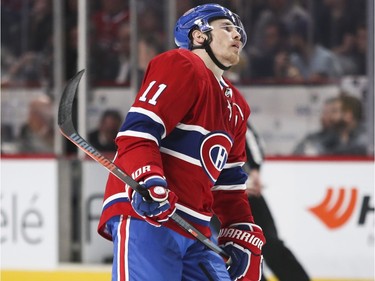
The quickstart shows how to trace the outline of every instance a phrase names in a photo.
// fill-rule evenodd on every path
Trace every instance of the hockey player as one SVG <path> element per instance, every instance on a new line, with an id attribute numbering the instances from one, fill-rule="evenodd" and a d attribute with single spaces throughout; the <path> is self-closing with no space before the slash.
<path id="1" fill-rule="evenodd" d="M 239 17 L 226 8 L 216 4 L 206 4 L 191 9 L 178 20 L 175 27 L 175 42 L 179 48 L 156 56 L 150 63 L 137 96 L 116 139 L 118 149 L 114 162 L 148 189 L 152 201 L 146 200 L 138 193 L 111 174 L 108 178 L 98 233 L 114 242 L 114 254 L 112 276 L 113 281 L 128 280 L 132 281 L 225 280 L 260 280 L 262 258 L 261 250 L 265 240 L 261 228 L 254 223 L 245 191 L 247 176 L 241 168 L 246 160 L 245 145 L 246 122 L 250 112 L 249 106 L 235 87 L 223 77 L 223 72 L 238 63 L 241 50 L 246 43 L 247 37 Z M 228 271 L 222 258 L 199 242 L 168 218 L 176 212 L 209 238 L 211 234 L 209 224 L 213 213 L 217 214 L 222 226 L 217 242 L 233 259 Z"/>

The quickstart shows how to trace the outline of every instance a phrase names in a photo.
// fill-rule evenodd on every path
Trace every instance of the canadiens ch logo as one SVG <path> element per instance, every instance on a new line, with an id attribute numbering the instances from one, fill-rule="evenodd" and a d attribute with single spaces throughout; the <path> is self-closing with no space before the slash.
<path id="1" fill-rule="evenodd" d="M 231 149 L 233 144 L 231 138 L 226 134 L 222 132 L 214 132 L 205 136 L 200 148 L 200 159 L 202 166 L 212 182 L 215 183 L 219 175 L 227 161 L 229 152 Z"/>

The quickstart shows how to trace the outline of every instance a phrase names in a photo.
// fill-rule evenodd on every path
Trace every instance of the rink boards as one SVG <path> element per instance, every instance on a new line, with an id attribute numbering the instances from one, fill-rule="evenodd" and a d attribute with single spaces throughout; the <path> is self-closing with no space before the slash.
<path id="1" fill-rule="evenodd" d="M 110 268 L 106 271 L 88 271 L 84 269 L 80 271 L 74 271 L 58 270 L 51 272 L 40 272 L 18 271 L 3 271 L 1 274 L 1 281 L 19 281 L 23 280 L 34 281 L 68 281 L 107 281 L 111 279 L 110 272 Z M 312 281 L 373 281 L 374 279 L 335 279 L 313 278 Z M 267 277 L 267 280 L 272 281 L 277 281 L 277 279 L 273 277 Z"/>
<path id="2" fill-rule="evenodd" d="M 374 159 L 312 159 L 274 158 L 267 160 L 262 170 L 262 175 L 265 187 L 264 195 L 269 204 L 281 237 L 305 267 L 314 280 L 374 280 Z M 85 160 L 82 167 L 82 206 L 84 206 L 82 214 L 82 254 L 83 264 L 74 269 L 61 269 L 58 246 L 62 238 L 58 228 L 58 213 L 57 206 L 60 201 L 57 190 L 59 169 L 59 160 L 52 159 L 1 159 L 2 176 L 1 183 L 1 256 L 2 280 L 63 280 L 109 280 L 110 267 L 102 267 L 101 261 L 111 255 L 111 243 L 98 236 L 96 232 L 97 220 L 101 207 L 101 197 L 107 174 L 106 170 L 93 161 Z M 85 270 L 87 265 L 91 270 Z"/>

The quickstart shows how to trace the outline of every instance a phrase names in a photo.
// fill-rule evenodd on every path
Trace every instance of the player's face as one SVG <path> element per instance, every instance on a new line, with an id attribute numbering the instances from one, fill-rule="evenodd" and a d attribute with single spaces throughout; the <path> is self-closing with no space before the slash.
<path id="1" fill-rule="evenodd" d="M 242 48 L 241 36 L 238 31 L 238 27 L 234 25 L 230 20 L 224 19 L 219 19 L 211 22 L 210 25 L 214 28 L 211 32 L 212 36 L 212 41 L 210 45 L 214 54 L 219 61 L 226 66 L 236 65 L 239 61 L 240 56 L 240 52 Z"/>

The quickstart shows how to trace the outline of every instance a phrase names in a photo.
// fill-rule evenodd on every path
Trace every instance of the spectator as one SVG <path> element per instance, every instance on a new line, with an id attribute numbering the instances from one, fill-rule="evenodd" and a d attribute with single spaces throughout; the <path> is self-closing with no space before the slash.
<path id="1" fill-rule="evenodd" d="M 2 65 L 3 63 L 3 53 L 5 49 L 13 55 L 18 56 L 22 52 L 22 48 L 21 44 L 23 36 L 19 36 L 22 34 L 22 16 L 21 12 L 23 7 L 29 5 L 26 1 L 16 0 L 2 0 L 1 3 L 1 37 Z"/>
<path id="2" fill-rule="evenodd" d="M 359 66 L 356 60 L 355 53 L 356 55 L 356 39 L 354 34 L 348 33 L 344 35 L 343 40 L 341 45 L 334 49 L 333 50 L 337 57 L 342 68 L 342 74 L 344 75 L 357 74 L 359 71 Z"/>
<path id="3" fill-rule="evenodd" d="M 130 79 L 131 70 L 130 63 L 130 25 L 127 23 L 123 23 L 118 29 L 117 35 L 115 43 L 114 49 L 116 53 L 116 60 L 115 69 L 117 69 L 115 79 L 116 83 L 129 83 Z"/>
<path id="4" fill-rule="evenodd" d="M 261 39 L 260 46 L 252 48 L 251 53 L 251 76 L 255 79 L 286 79 L 291 78 L 295 79 L 299 74 L 298 70 L 290 64 L 288 51 L 287 50 L 287 43 L 284 39 L 287 35 L 284 27 L 280 22 L 276 21 L 269 21 L 264 28 L 264 33 Z"/>
<path id="5" fill-rule="evenodd" d="M 367 26 L 364 24 L 360 24 L 357 28 L 355 36 L 356 36 L 356 52 L 354 56 L 355 56 L 358 67 L 358 75 L 366 75 L 367 71 L 367 49 L 368 45 Z"/>
<path id="6" fill-rule="evenodd" d="M 90 53 L 92 69 L 91 77 L 94 81 L 98 81 L 103 83 L 114 82 L 121 84 L 125 84 L 129 82 L 130 64 L 129 60 L 130 44 L 130 33 L 129 18 L 128 1 L 118 0 L 100 0 L 101 8 L 94 12 L 91 19 L 93 32 L 90 39 L 92 43 L 91 54 Z"/>
<path id="7" fill-rule="evenodd" d="M 339 77 L 343 73 L 337 58 L 332 51 L 329 50 L 314 42 L 310 42 L 308 37 L 310 26 L 309 22 L 301 18 L 295 17 L 293 25 L 289 27 L 289 43 L 292 50 L 290 58 L 291 64 L 296 67 L 303 78 L 305 82 L 322 82 Z"/>
<path id="8" fill-rule="evenodd" d="M 120 113 L 116 110 L 106 110 L 101 116 L 98 129 L 95 130 L 89 133 L 89 142 L 98 150 L 104 152 L 115 152 L 117 148 L 114 140 L 121 125 L 122 117 Z"/>
<path id="9" fill-rule="evenodd" d="M 24 85 L 36 83 L 40 83 L 46 86 L 50 81 L 50 74 L 49 69 L 52 63 L 52 54 L 50 49 L 48 52 L 40 52 L 40 53 L 31 51 L 23 53 L 19 58 L 12 58 L 15 60 L 10 64 L 8 63 L 4 74 L 2 75 L 1 82 L 2 85 Z"/>
<path id="10" fill-rule="evenodd" d="M 128 23 L 129 21 L 128 1 L 120 0 L 101 0 L 101 9 L 94 13 L 92 17 L 93 31 L 93 37 L 92 39 L 95 44 L 96 48 L 103 52 L 107 51 L 111 51 L 117 35 L 119 27 L 124 23 Z"/>
<path id="11" fill-rule="evenodd" d="M 365 128 L 361 122 L 362 120 L 362 106 L 361 101 L 357 98 L 353 96 L 343 94 L 339 97 L 341 113 L 340 118 L 335 127 L 336 133 L 334 140 L 328 144 L 327 149 L 327 154 L 339 155 L 367 155 L 368 137 Z"/>
<path id="12" fill-rule="evenodd" d="M 138 26 L 139 30 L 139 34 L 144 35 L 151 34 L 158 40 L 158 44 L 163 45 L 161 44 L 165 44 L 167 39 L 164 31 L 163 30 L 163 23 L 161 19 L 163 18 L 163 14 L 160 10 L 160 5 L 156 4 L 158 5 L 156 6 L 151 9 L 150 10 L 150 6 L 146 7 L 141 12 L 139 16 Z M 155 6 L 156 1 L 151 1 L 153 6 L 154 4 Z M 151 5 L 151 3 L 148 4 Z"/>
<path id="13" fill-rule="evenodd" d="M 159 54 L 163 51 L 163 49 L 159 43 L 158 39 L 153 35 L 149 34 L 151 35 L 141 35 L 138 42 L 138 85 L 140 85 L 143 79 L 143 77 L 147 69 L 148 65 L 152 58 Z"/>
<path id="14" fill-rule="evenodd" d="M 348 33 L 349 34 L 355 34 L 355 30 L 361 20 L 362 21 L 366 16 L 366 0 L 358 0 L 354 1 L 350 0 L 314 0 L 313 11 L 315 34 L 317 41 L 323 46 L 328 49 L 335 49 L 341 45 Z"/>
<path id="15" fill-rule="evenodd" d="M 298 144 L 294 152 L 295 154 L 310 155 L 367 155 L 368 137 L 365 128 L 361 123 L 362 113 L 362 108 L 361 101 L 355 97 L 345 94 L 341 94 L 339 97 L 328 100 L 325 104 L 321 120 L 322 126 L 322 131 L 308 135 L 305 139 Z"/>
<path id="16" fill-rule="evenodd" d="M 95 56 L 95 62 L 93 66 L 93 79 L 103 82 L 110 82 L 118 84 L 129 84 L 130 82 L 131 69 L 130 52 L 130 27 L 129 23 L 124 23 L 117 27 L 117 32 L 116 37 L 113 41 L 113 46 L 111 51 L 104 52 L 100 52 L 100 55 Z"/>
<path id="17" fill-rule="evenodd" d="M 5 54 L 2 59 L 6 60 L 2 64 L 2 72 L 1 85 L 25 85 L 39 83 L 46 85 L 51 82 L 52 78 L 50 69 L 52 65 L 52 17 L 51 0 L 36 0 L 32 2 L 31 9 L 23 20 L 24 26 L 21 33 L 22 49 L 15 48 L 16 50 L 11 49 L 12 44 L 4 48 Z M 26 4 L 23 8 L 28 8 Z M 14 28 L 18 29 L 18 24 Z"/>
<path id="18" fill-rule="evenodd" d="M 261 45 L 263 35 L 266 27 L 270 22 L 277 21 L 285 27 L 290 26 L 297 24 L 293 19 L 297 17 L 302 19 L 306 21 L 312 21 L 309 15 L 305 9 L 299 5 L 298 5 L 292 0 L 266 0 L 267 7 L 262 10 L 259 15 L 254 25 L 253 32 L 253 43 L 258 49 Z"/>
<path id="19" fill-rule="evenodd" d="M 366 73 L 367 43 L 368 45 L 367 33 L 367 29 L 365 25 L 361 24 L 356 29 L 355 33 L 348 33 L 344 35 L 342 44 L 332 50 L 336 53 L 336 54 L 343 69 L 343 75 L 365 75 Z"/>
<path id="20" fill-rule="evenodd" d="M 29 107 L 29 111 L 27 121 L 22 127 L 19 135 L 17 139 L 17 147 L 18 152 L 23 153 L 53 153 L 54 149 L 54 129 L 53 106 L 52 101 L 50 97 L 46 95 L 40 95 L 35 98 L 30 102 Z"/>
<path id="21" fill-rule="evenodd" d="M 28 29 L 27 36 L 27 51 L 40 52 L 44 51 L 47 46 L 51 45 L 52 41 L 53 20 L 52 13 L 52 0 L 34 0 L 32 8 L 29 16 L 27 25 Z"/>
<path id="22" fill-rule="evenodd" d="M 312 156 L 321 155 L 326 153 L 326 148 L 332 140 L 335 134 L 334 127 L 339 121 L 341 115 L 340 110 L 340 100 L 336 97 L 327 99 L 324 104 L 320 116 L 320 123 L 321 127 L 319 131 L 309 134 L 301 141 L 297 145 L 293 153 L 297 155 L 305 155 Z"/>
<path id="23" fill-rule="evenodd" d="M 141 74 L 145 72 L 149 63 L 152 58 L 163 51 L 161 47 L 158 43 L 158 41 L 156 37 L 152 35 L 144 35 L 139 38 L 138 45 L 138 61 L 139 59 L 138 65 L 141 72 Z"/>

